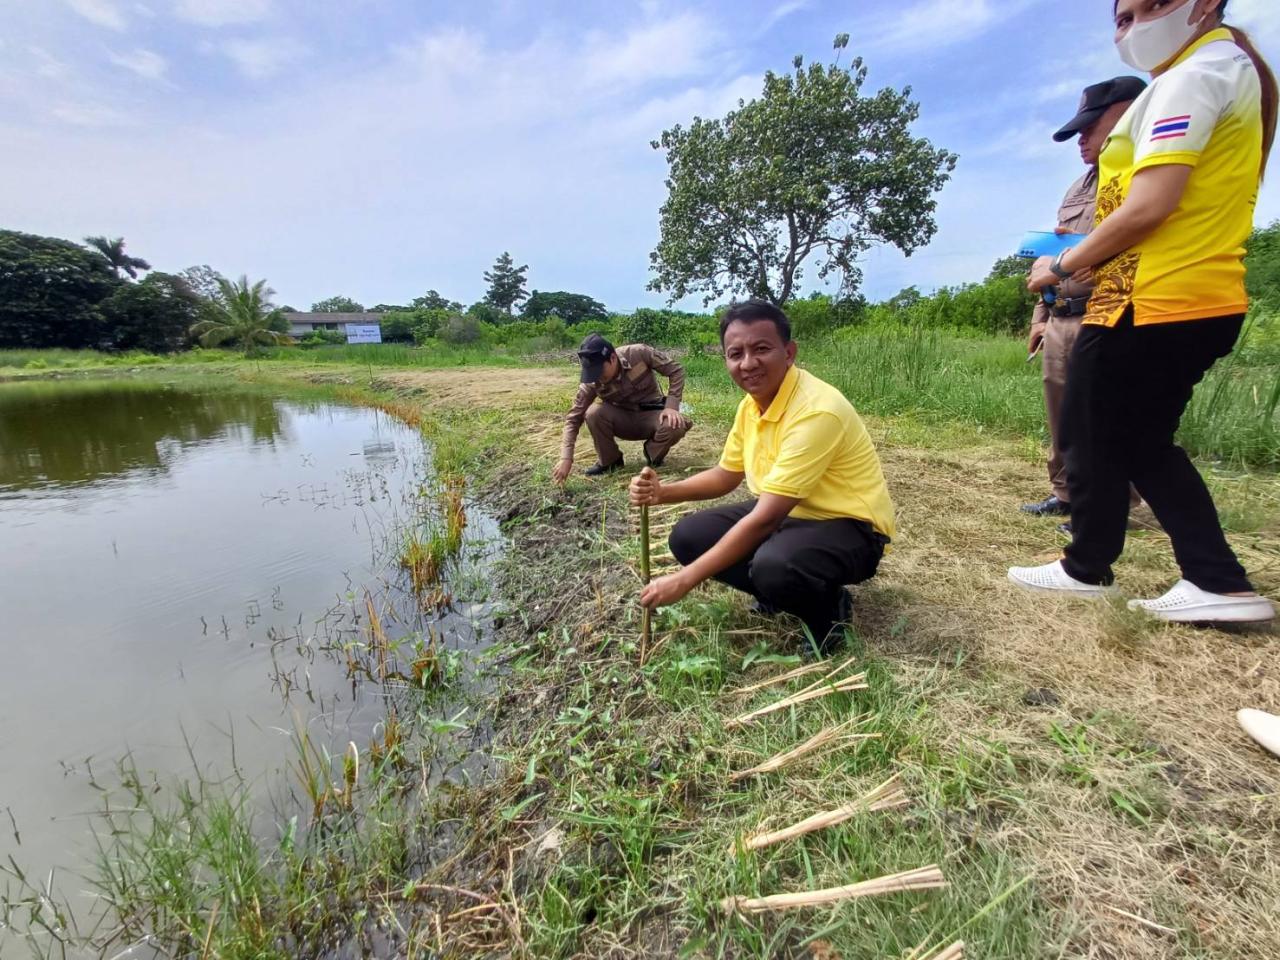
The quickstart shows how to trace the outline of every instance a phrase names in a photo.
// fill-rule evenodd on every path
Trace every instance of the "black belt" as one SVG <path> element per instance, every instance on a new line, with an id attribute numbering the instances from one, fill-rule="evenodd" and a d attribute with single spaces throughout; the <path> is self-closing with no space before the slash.
<path id="1" fill-rule="evenodd" d="M 652 401 L 644 401 L 638 403 L 638 408 L 643 411 L 659 411 L 665 409 L 666 403 L 665 398 Z"/>
<path id="2" fill-rule="evenodd" d="M 1050 311 L 1054 316 L 1065 317 L 1083 316 L 1087 311 L 1087 307 L 1090 297 L 1086 296 L 1072 298 L 1058 297 L 1050 307 Z"/>

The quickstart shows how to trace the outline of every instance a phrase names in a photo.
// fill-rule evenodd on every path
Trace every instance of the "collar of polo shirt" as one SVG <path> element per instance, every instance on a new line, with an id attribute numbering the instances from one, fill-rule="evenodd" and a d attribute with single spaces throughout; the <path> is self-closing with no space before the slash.
<path id="1" fill-rule="evenodd" d="M 767 421 L 776 421 L 780 420 L 796 389 L 800 372 L 794 362 L 788 370 L 775 396 L 767 409 L 760 415 L 760 419 Z"/>

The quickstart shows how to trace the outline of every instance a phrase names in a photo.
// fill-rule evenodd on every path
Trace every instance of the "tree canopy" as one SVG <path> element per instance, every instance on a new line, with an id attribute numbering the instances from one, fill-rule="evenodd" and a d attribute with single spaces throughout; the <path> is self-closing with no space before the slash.
<path id="1" fill-rule="evenodd" d="M 311 312 L 322 313 L 363 313 L 365 309 L 363 305 L 349 297 L 338 295 L 313 303 L 311 307 Z"/>
<path id="2" fill-rule="evenodd" d="M 182 276 L 156 272 L 135 284 L 121 284 L 103 303 L 101 308 L 106 324 L 107 346 L 119 350 L 137 349 L 155 353 L 167 353 L 179 351 L 188 345 L 189 330 L 203 316 L 202 311 L 208 302 L 193 290 Z"/>
<path id="3" fill-rule="evenodd" d="M 189 331 L 206 347 L 215 347 L 230 343 L 240 345 L 248 356 L 257 346 L 279 344 L 289 339 L 277 329 L 283 319 L 283 312 L 272 304 L 271 298 L 274 294 L 263 279 L 251 284 L 245 275 L 237 281 L 220 280 L 222 302 L 215 307 L 214 314 L 196 323 Z"/>
<path id="4" fill-rule="evenodd" d="M 534 290 L 524 305 L 521 315 L 527 320 L 543 320 L 554 314 L 570 325 L 593 321 L 604 321 L 608 319 L 608 311 L 603 304 L 586 295 L 560 291 L 543 292 Z"/>
<path id="5" fill-rule="evenodd" d="M 91 236 L 85 238 L 85 243 L 104 257 L 110 265 L 117 278 L 124 272 L 132 279 L 136 279 L 139 271 L 147 271 L 152 268 L 146 260 L 126 254 L 124 238 L 110 238 L 103 236 Z"/>
<path id="6" fill-rule="evenodd" d="M 29 348 L 65 347 L 74 348 L 97 347 L 101 341 L 103 319 L 98 306 L 120 283 L 105 258 L 68 241 L 0 229 L 0 347 Z"/>
<path id="7" fill-rule="evenodd" d="M 514 306 L 529 298 L 525 289 L 527 265 L 515 266 L 509 252 L 504 251 L 497 259 L 492 269 L 484 273 L 484 279 L 490 285 L 484 301 L 510 315 Z"/>
<path id="8" fill-rule="evenodd" d="M 727 293 L 744 292 L 782 305 L 795 295 L 809 259 L 815 257 L 817 278 L 839 275 L 845 296 L 854 293 L 861 281 L 858 258 L 876 244 L 890 244 L 909 255 L 935 235 L 935 195 L 948 180 L 958 158 L 908 131 L 920 112 L 909 87 L 862 94 L 868 71 L 859 57 L 847 69 L 837 62 L 805 68 L 797 56 L 792 74 L 765 74 L 762 98 L 743 103 L 720 120 L 695 118 L 688 128 L 676 125 L 651 145 L 667 152 L 669 195 L 660 212 L 660 241 L 650 257 L 654 275 L 649 288 L 669 293 L 672 301 L 701 291 L 707 304 Z M 848 40 L 844 34 L 835 40 L 838 51 Z"/>

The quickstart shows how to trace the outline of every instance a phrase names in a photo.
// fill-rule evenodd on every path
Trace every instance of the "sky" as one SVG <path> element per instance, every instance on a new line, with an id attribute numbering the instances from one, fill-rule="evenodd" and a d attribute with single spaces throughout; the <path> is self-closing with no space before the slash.
<path id="1" fill-rule="evenodd" d="M 956 172 L 939 196 L 937 236 L 910 258 L 881 247 L 867 256 L 863 291 L 876 300 L 912 284 L 924 290 L 981 279 L 1028 229 L 1051 229 L 1061 194 L 1082 169 L 1075 144 L 1054 144 L 1050 134 L 1073 116 L 1082 86 L 1129 71 L 1113 52 L 1109 0 L 708 0 L 704 2 L 524 0 L 0 0 L 0 227 L 77 240 L 94 233 L 125 237 L 130 252 L 169 272 L 204 263 L 228 275 L 267 279 L 281 303 L 301 308 L 338 293 L 368 304 L 406 302 L 432 288 L 465 304 L 484 297 L 483 273 L 505 249 L 528 268 L 529 287 L 589 293 L 616 311 L 665 303 L 663 294 L 646 290 L 665 189 L 666 160 L 649 143 L 671 125 L 722 114 L 760 93 L 765 70 L 786 71 L 797 53 L 810 62 L 829 59 L 835 34 L 851 34 L 844 60 L 861 55 L 869 69 L 868 89 L 910 86 L 921 107 L 914 132 L 960 155 Z M 1252 30 L 1264 54 L 1280 67 L 1280 2 L 1231 0 L 1229 19 Z M 1258 223 L 1280 218 L 1279 162 L 1259 198 Z"/>

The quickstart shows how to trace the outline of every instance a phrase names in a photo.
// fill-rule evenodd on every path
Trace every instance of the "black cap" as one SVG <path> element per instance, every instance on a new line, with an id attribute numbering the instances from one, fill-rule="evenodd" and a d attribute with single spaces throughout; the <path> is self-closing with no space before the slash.
<path id="1" fill-rule="evenodd" d="M 598 333 L 592 333 L 581 344 L 578 353 L 582 368 L 581 383 L 595 383 L 599 381 L 606 362 L 615 352 L 613 345 Z"/>
<path id="2" fill-rule="evenodd" d="M 1133 101 L 1146 89 L 1147 83 L 1140 78 L 1132 76 L 1123 76 L 1089 86 L 1084 90 L 1076 116 L 1053 135 L 1053 139 L 1058 142 L 1063 142 L 1073 137 L 1098 120 L 1109 107 L 1115 104 Z"/>

